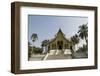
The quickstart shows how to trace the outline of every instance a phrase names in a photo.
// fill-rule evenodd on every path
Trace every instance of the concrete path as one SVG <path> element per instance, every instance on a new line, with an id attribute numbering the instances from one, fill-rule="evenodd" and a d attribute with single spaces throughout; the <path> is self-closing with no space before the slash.
<path id="1" fill-rule="evenodd" d="M 72 59 L 71 55 L 48 55 L 48 57 L 44 60 L 52 60 L 65 59 Z M 29 60 L 30 61 L 39 61 L 43 59 L 45 55 L 32 55 L 31 59 L 30 57 Z"/>
<path id="2" fill-rule="evenodd" d="M 65 59 L 72 59 L 72 57 L 69 53 L 69 55 L 59 54 L 61 55 L 49 55 L 49 53 L 45 59 L 44 58 L 46 54 L 42 55 L 38 54 L 39 55 L 34 54 L 36 55 L 33 54 L 31 58 L 29 58 L 29 61 L 40 61 L 44 59 L 45 60 L 52 60 Z M 89 57 L 85 54 L 87 53 L 81 52 L 76 52 L 73 54 L 74 56 L 73 60 L 74 59 L 87 58 Z"/>

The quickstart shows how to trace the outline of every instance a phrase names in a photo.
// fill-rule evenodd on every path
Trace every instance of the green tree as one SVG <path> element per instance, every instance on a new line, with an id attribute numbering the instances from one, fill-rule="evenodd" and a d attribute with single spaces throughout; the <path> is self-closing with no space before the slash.
<path id="1" fill-rule="evenodd" d="M 30 56 L 31 57 L 32 50 L 31 45 L 30 41 L 29 43 L 28 41 L 28 61 Z"/>
<path id="2" fill-rule="evenodd" d="M 88 56 L 88 47 L 86 43 L 86 45 L 84 44 L 83 46 L 79 48 L 77 52 L 81 52 L 85 53 L 86 56 Z"/>
<path id="3" fill-rule="evenodd" d="M 42 49 L 39 47 L 35 47 L 34 45 L 33 50 L 34 50 L 33 53 L 36 54 L 41 54 L 42 53 Z"/>
<path id="4" fill-rule="evenodd" d="M 87 45 L 84 44 L 83 46 L 79 48 L 77 52 L 86 52 L 88 49 Z"/>
<path id="5" fill-rule="evenodd" d="M 79 37 L 76 33 L 75 35 L 71 37 L 71 41 L 73 44 L 74 45 L 78 44 L 79 42 Z"/>
<path id="6" fill-rule="evenodd" d="M 87 27 L 88 24 L 89 23 L 85 24 L 84 24 L 80 26 L 79 27 L 79 32 L 78 30 L 79 37 L 84 40 L 85 40 L 86 44 L 83 44 L 83 46 L 79 48 L 77 52 L 83 51 L 81 52 L 84 52 L 88 57 L 88 25 Z"/>
<path id="7" fill-rule="evenodd" d="M 50 40 L 43 40 L 42 43 L 41 47 L 42 45 L 43 47 L 47 45 L 49 41 Z"/>
<path id="8" fill-rule="evenodd" d="M 88 42 L 88 38 L 87 40 L 88 34 L 88 29 L 87 24 L 82 24 L 84 25 L 79 26 L 79 32 L 78 30 L 79 36 L 81 39 L 85 39 L 86 43 Z"/>
<path id="9" fill-rule="evenodd" d="M 47 51 L 45 56 L 44 56 L 42 60 L 46 60 L 49 54 L 48 51 L 50 50 L 46 50 L 46 47 L 49 42 L 49 40 L 43 40 L 42 42 L 42 46 L 41 44 L 42 48 L 44 47 L 46 51 Z M 45 53 L 44 49 L 43 49 L 43 53 Z"/>
<path id="10" fill-rule="evenodd" d="M 45 48 L 46 46 L 49 42 L 49 40 L 43 40 L 41 45 L 43 49 L 44 46 Z"/>
<path id="11" fill-rule="evenodd" d="M 79 42 L 79 37 L 76 33 L 75 35 L 71 37 L 71 41 L 74 47 L 74 50 L 71 46 L 72 58 L 74 58 L 74 55 L 75 45 L 79 46 L 77 45 Z"/>
<path id="12" fill-rule="evenodd" d="M 32 53 L 34 51 L 33 46 L 34 46 L 34 42 L 38 39 L 38 37 L 36 33 L 34 33 L 31 35 L 31 39 L 33 43 L 32 46 Z"/>

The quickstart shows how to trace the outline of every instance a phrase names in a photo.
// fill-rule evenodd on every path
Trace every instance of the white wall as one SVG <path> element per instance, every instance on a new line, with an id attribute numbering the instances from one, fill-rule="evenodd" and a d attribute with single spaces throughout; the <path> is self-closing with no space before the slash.
<path id="1" fill-rule="evenodd" d="M 15 76 L 17 75 L 15 75 L 11 73 L 10 72 L 10 64 L 11 56 L 10 58 L 11 52 L 11 48 L 9 47 L 11 47 L 10 43 L 11 45 L 10 35 L 11 37 L 11 25 L 10 20 L 11 22 L 10 8 L 10 4 L 12 1 L 16 1 L 14 0 L 1 0 L 0 3 L 0 76 Z M 99 60 L 99 69 L 97 70 L 89 70 L 73 71 L 57 72 L 50 73 L 46 73 L 30 74 L 22 74 L 17 76 L 22 76 L 24 76 L 22 75 L 27 76 L 95 76 L 93 75 L 98 76 L 100 76 L 99 73 L 100 75 L 100 59 Z M 79 5 L 83 5 L 98 6 L 99 8 L 99 13 L 98 17 L 99 17 L 100 17 L 100 0 L 16 0 L 19 1 L 26 1 L 30 2 L 28 1 L 33 2 L 50 3 L 65 4 L 70 4 Z M 100 33 L 100 27 L 99 24 L 100 26 L 100 22 L 99 23 L 98 21 L 98 27 L 99 29 L 98 29 L 99 31 L 97 32 Z M 100 41 L 100 34 L 99 33 L 98 39 L 98 44 Z M 99 50 L 100 50 L 98 47 L 99 58 L 100 58 L 100 52 Z M 98 20 L 99 22 L 100 21 L 100 19 L 100 18 L 98 18 Z M 99 45 L 100 47 L 100 44 Z"/>

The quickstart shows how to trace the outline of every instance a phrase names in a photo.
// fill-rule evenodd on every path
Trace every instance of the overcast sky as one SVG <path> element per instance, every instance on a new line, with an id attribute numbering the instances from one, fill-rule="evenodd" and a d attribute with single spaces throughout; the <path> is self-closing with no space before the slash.
<path id="1" fill-rule="evenodd" d="M 88 23 L 88 18 L 86 17 L 75 17 L 71 16 L 73 17 L 69 16 L 50 16 L 36 15 L 29 15 L 28 18 L 28 38 L 29 42 L 32 42 L 30 36 L 31 38 L 32 33 L 36 33 L 38 35 L 38 39 L 35 43 L 34 41 L 34 45 L 38 46 L 39 47 L 41 46 L 41 42 L 46 39 L 50 39 L 54 38 L 55 35 L 58 31 L 60 27 L 62 31 L 65 35 L 67 39 L 68 38 L 69 38 L 75 34 L 76 34 L 79 29 L 79 27 L 80 25 Z"/>

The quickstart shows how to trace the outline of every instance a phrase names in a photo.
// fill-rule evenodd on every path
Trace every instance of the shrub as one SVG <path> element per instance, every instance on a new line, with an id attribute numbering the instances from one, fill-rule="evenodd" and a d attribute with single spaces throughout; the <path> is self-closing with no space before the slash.
<path id="1" fill-rule="evenodd" d="M 33 47 L 33 53 L 36 54 L 41 54 L 42 53 L 42 49 L 38 47 Z"/>

